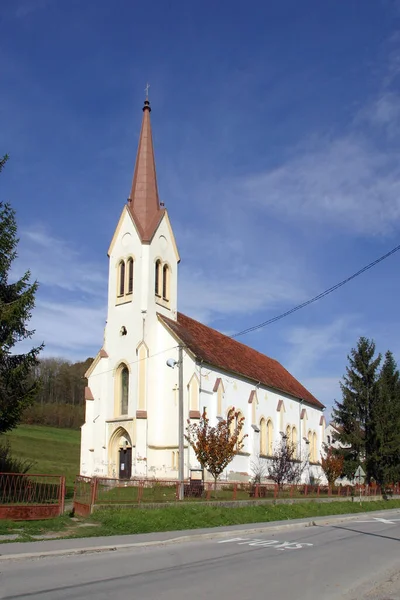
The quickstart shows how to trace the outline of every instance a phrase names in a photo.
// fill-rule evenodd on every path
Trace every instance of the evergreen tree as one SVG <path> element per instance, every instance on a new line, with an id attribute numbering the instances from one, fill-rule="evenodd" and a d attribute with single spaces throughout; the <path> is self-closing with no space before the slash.
<path id="1" fill-rule="evenodd" d="M 365 463 L 367 479 L 369 481 L 373 475 L 370 457 L 373 451 L 373 429 L 371 425 L 372 408 L 376 403 L 378 388 L 378 370 L 382 355 L 375 356 L 375 343 L 362 336 L 358 342 L 357 347 L 352 349 L 348 358 L 349 364 L 346 368 L 346 373 L 341 383 L 342 397 L 342 402 L 336 401 L 333 413 L 334 420 L 338 429 L 338 433 L 335 437 L 342 446 L 339 452 L 344 458 L 343 474 L 351 479 L 360 463 Z"/>
<path id="2" fill-rule="evenodd" d="M 370 469 L 377 483 L 383 486 L 400 481 L 400 376 L 396 362 L 391 351 L 386 351 L 385 360 L 380 375 L 378 385 L 378 392 L 374 404 L 371 409 L 371 452 L 369 457 Z"/>
<path id="3" fill-rule="evenodd" d="M 30 272 L 28 271 L 17 281 L 10 283 L 9 278 L 10 270 L 17 255 L 16 249 L 18 244 L 15 214 L 11 206 L 0 202 L 0 434 L 10 430 L 18 424 L 22 411 L 34 401 L 39 383 L 33 378 L 33 370 L 37 363 L 39 353 L 42 347 L 31 348 L 30 352 L 18 354 L 18 343 L 30 338 L 34 332 L 27 329 L 27 325 L 34 307 L 35 295 L 37 288 L 37 283 L 30 284 Z M 7 155 L 0 160 L 0 171 L 2 170 L 8 158 Z"/>

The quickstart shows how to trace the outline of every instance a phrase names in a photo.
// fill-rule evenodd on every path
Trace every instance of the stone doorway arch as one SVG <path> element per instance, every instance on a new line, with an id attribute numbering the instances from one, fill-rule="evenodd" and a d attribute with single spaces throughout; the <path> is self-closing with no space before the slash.
<path id="1" fill-rule="evenodd" d="M 122 479 L 130 479 L 132 475 L 132 468 L 133 450 L 131 438 L 127 431 L 122 427 L 118 427 L 113 433 L 110 438 L 109 447 L 109 454 L 110 476 Z"/>

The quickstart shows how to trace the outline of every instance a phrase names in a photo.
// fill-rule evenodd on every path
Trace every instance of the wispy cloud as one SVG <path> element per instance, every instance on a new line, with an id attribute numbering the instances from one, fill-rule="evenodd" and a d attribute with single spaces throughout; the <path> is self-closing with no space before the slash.
<path id="1" fill-rule="evenodd" d="M 268 211 L 283 215 L 287 219 L 303 222 L 326 223 L 353 233 L 370 234 L 385 234 L 400 226 L 400 151 L 383 152 L 364 136 L 354 134 L 334 139 L 320 139 L 309 143 L 298 149 L 295 157 L 291 160 L 272 171 L 247 177 L 241 184 L 241 188 L 251 202 Z"/>
<path id="2" fill-rule="evenodd" d="M 34 311 L 31 325 L 36 331 L 32 341 L 37 344 L 45 342 L 45 349 L 43 354 L 49 356 L 62 356 L 75 359 L 93 356 L 102 344 L 102 330 L 105 324 L 105 308 L 101 306 L 95 306 L 79 303 L 51 302 L 39 300 Z"/>
<path id="3" fill-rule="evenodd" d="M 289 370 L 299 376 L 313 372 L 317 365 L 321 370 L 321 365 L 330 361 L 337 355 L 341 357 L 345 357 L 358 332 L 358 329 L 355 317 L 349 316 L 341 316 L 326 324 L 311 326 L 297 326 L 290 329 L 286 332 L 285 339 L 290 349 L 287 354 L 287 366 Z"/>
<path id="4" fill-rule="evenodd" d="M 56 0 L 28 0 L 17 3 L 15 9 L 15 13 L 14 13 L 17 18 L 24 18 L 33 13 L 37 11 L 45 8 L 51 3 Z"/>
<path id="5" fill-rule="evenodd" d="M 260 310 L 266 310 L 290 303 L 295 303 L 305 298 L 305 291 L 303 287 L 283 276 L 281 271 L 273 269 L 265 272 L 258 267 L 247 273 L 239 273 L 234 271 L 217 274 L 211 274 L 200 269 L 183 271 L 180 281 L 179 294 L 179 305 L 181 310 L 201 321 L 209 323 L 216 319 L 223 317 L 243 315 L 249 315 Z"/>
<path id="6" fill-rule="evenodd" d="M 69 241 L 53 236 L 44 226 L 34 226 L 21 231 L 21 239 L 18 251 L 19 259 L 16 265 L 17 271 L 24 270 L 29 266 L 33 278 L 38 280 L 41 285 L 71 292 L 78 292 L 104 298 L 106 297 L 106 291 L 107 279 L 106 274 L 107 264 L 88 260 L 83 254 L 83 249 L 78 250 Z"/>

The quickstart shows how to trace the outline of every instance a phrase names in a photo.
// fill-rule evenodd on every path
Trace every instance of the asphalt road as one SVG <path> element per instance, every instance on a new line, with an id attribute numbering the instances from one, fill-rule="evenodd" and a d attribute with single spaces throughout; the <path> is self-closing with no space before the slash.
<path id="1" fill-rule="evenodd" d="M 226 538 L 200 540 L 166 546 L 152 546 L 98 553 L 52 557 L 37 559 L 4 561 L 0 563 L 0 597 L 4 599 L 61 600 L 109 599 L 118 600 L 134 599 L 143 600 L 194 600 L 208 598 L 223 600 L 246 600 L 261 598 L 308 600 L 322 599 L 327 600 L 342 598 L 347 600 L 400 598 L 400 594 L 391 597 L 390 578 L 396 583 L 396 573 L 400 572 L 400 515 L 377 518 L 375 515 L 335 524 L 302 528 L 274 529 L 266 533 L 247 535 L 239 531 Z"/>

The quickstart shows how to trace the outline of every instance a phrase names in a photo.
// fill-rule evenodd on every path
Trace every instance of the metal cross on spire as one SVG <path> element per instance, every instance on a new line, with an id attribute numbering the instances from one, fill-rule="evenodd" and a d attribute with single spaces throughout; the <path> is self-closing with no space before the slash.
<path id="1" fill-rule="evenodd" d="M 146 95 L 146 99 L 148 99 L 148 92 L 150 85 L 151 84 L 147 83 L 145 89 Z"/>

